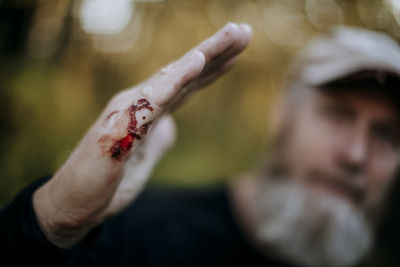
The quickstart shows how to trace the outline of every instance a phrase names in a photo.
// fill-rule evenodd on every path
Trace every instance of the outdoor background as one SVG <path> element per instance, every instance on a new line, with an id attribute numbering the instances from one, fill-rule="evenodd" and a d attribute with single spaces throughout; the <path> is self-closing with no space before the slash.
<path id="1" fill-rule="evenodd" d="M 178 128 L 178 141 L 156 168 L 150 183 L 179 186 L 199 186 L 219 182 L 236 173 L 255 166 L 259 157 L 268 144 L 267 117 L 268 110 L 277 94 L 290 60 L 313 36 L 336 25 L 347 25 L 363 27 L 385 32 L 396 39 L 400 39 L 400 1 L 396 0 L 241 0 L 178 0 L 172 1 L 94 0 L 0 1 L 0 168 L 2 173 L 0 183 L 0 207 L 7 203 L 21 189 L 37 178 L 54 173 L 67 158 L 77 143 L 97 117 L 112 95 L 147 78 L 165 64 L 177 58 L 228 22 L 246 22 L 253 27 L 253 39 L 233 70 L 221 79 L 197 94 L 174 114 Z M 400 249 L 384 250 L 385 260 L 378 266 L 388 266 L 392 259 L 389 253 Z"/>

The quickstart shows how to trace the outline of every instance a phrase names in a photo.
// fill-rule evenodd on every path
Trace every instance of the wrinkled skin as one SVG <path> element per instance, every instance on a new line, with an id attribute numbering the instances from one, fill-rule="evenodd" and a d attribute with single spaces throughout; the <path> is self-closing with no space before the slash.
<path id="1" fill-rule="evenodd" d="M 178 60 L 172 63 L 143 83 L 118 93 L 111 99 L 98 119 L 86 134 L 65 163 L 50 180 L 36 191 L 33 197 L 33 205 L 41 228 L 49 241 L 60 247 L 71 247 L 81 240 L 92 228 L 101 223 L 108 217 L 117 213 L 134 200 L 147 180 L 154 165 L 175 139 L 174 123 L 167 113 L 185 100 L 189 94 L 216 79 L 233 65 L 238 55 L 247 45 L 251 36 L 250 26 L 228 23 L 225 27 L 190 51 Z"/>

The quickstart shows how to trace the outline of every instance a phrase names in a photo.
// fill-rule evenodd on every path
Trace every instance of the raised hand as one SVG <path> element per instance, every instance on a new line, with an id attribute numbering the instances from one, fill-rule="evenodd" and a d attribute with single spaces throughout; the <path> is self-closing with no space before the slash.
<path id="1" fill-rule="evenodd" d="M 51 242 L 60 247 L 71 247 L 84 237 L 93 227 L 102 222 L 108 217 L 120 211 L 134 199 L 145 183 L 154 165 L 168 147 L 172 144 L 175 137 L 175 129 L 172 119 L 166 115 L 171 109 L 175 108 L 193 92 L 217 78 L 232 66 L 238 54 L 245 48 L 251 37 L 251 30 L 249 26 L 229 23 L 225 27 L 190 51 L 178 60 L 170 64 L 146 81 L 132 88 L 122 91 L 112 98 L 100 116 L 81 141 L 67 161 L 49 181 L 35 192 L 33 199 L 34 208 L 39 224 L 45 235 Z"/>

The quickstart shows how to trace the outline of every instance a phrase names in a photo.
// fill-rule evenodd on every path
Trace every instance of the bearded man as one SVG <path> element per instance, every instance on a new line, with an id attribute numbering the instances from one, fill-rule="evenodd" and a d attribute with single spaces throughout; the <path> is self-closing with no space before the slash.
<path id="1" fill-rule="evenodd" d="M 20 265 L 145 266 L 302 266 L 308 267 L 327 266 L 337 267 L 352 266 L 360 262 L 370 251 L 384 208 L 388 192 L 394 181 L 400 156 L 399 114 L 400 50 L 396 43 L 387 36 L 359 29 L 337 28 L 311 42 L 295 62 L 289 72 L 282 96 L 278 102 L 270 120 L 274 141 L 260 169 L 233 178 L 229 184 L 205 189 L 183 191 L 149 188 L 141 191 L 154 164 L 173 142 L 175 135 L 172 119 L 165 114 L 175 108 L 195 90 L 214 80 L 232 66 L 240 52 L 245 48 L 251 37 L 250 26 L 230 23 L 214 35 L 143 83 L 120 93 L 113 98 L 66 162 L 53 177 L 40 180 L 23 191 L 1 213 L 2 258 Z"/>

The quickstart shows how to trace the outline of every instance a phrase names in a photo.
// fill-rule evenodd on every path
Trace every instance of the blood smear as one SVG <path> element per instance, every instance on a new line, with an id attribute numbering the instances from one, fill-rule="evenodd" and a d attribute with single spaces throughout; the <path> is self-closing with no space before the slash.
<path id="1" fill-rule="evenodd" d="M 137 128 L 136 112 L 145 109 L 151 111 L 155 110 L 151 106 L 148 100 L 144 98 L 138 100 L 136 105 L 132 105 L 128 110 L 130 116 L 130 120 L 127 129 L 128 132 L 126 136 L 120 139 L 114 141 L 113 145 L 110 149 L 111 157 L 120 161 L 124 155 L 130 150 L 135 139 L 141 140 L 147 132 L 151 122 L 142 125 L 141 127 Z"/>

